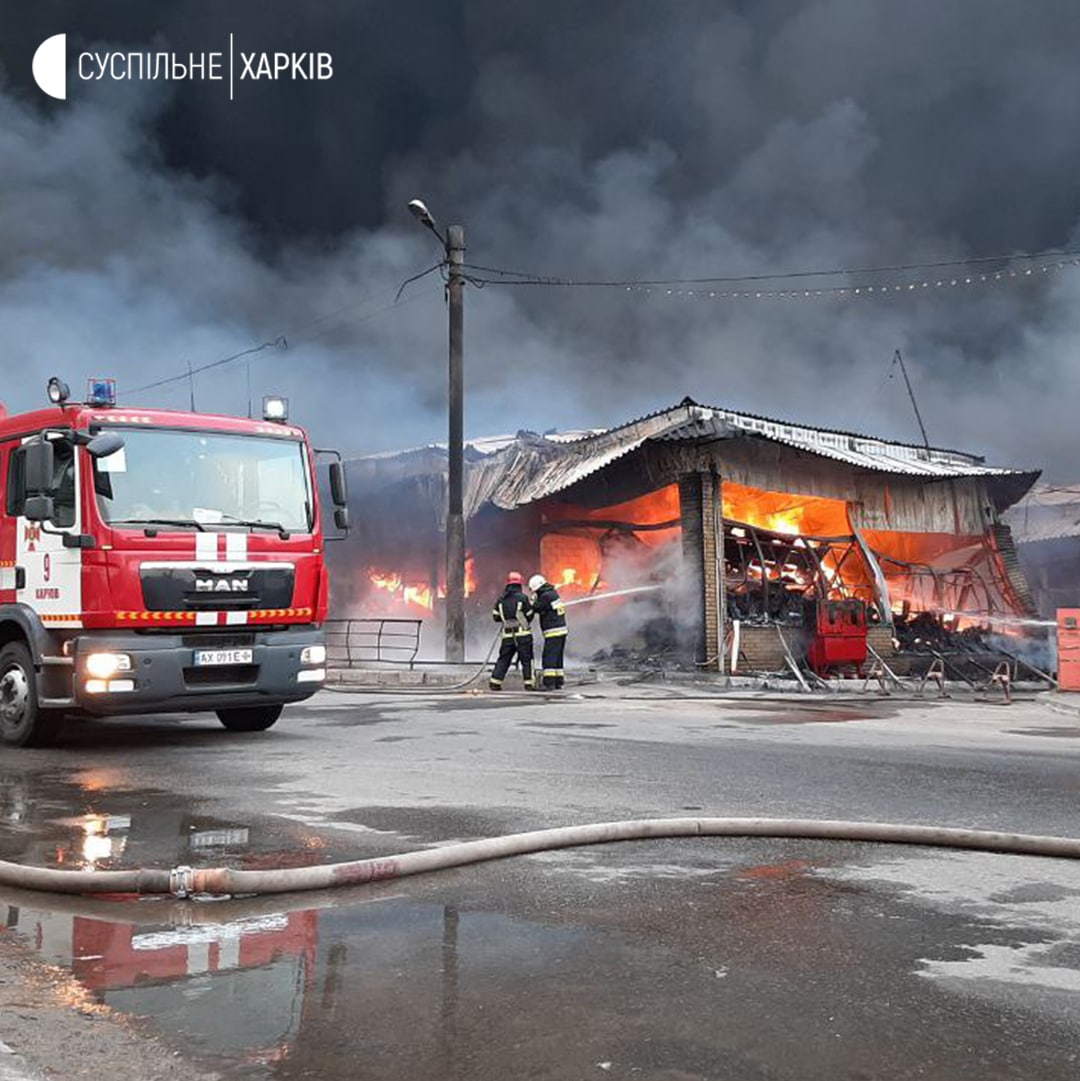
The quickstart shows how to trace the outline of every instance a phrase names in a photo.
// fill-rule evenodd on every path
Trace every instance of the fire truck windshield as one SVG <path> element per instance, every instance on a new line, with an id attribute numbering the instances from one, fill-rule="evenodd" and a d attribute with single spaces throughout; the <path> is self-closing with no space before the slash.
<path id="1" fill-rule="evenodd" d="M 307 533 L 313 529 L 313 498 L 304 444 L 292 439 L 146 428 L 124 429 L 125 448 L 94 462 L 94 482 L 99 510 L 105 523 L 202 527 L 240 525 Z"/>

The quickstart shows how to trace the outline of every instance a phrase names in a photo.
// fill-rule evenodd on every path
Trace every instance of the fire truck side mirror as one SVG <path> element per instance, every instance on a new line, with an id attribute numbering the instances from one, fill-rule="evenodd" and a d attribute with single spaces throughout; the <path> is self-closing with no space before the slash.
<path id="1" fill-rule="evenodd" d="M 329 480 L 331 497 L 336 507 L 341 508 L 346 508 L 348 502 L 346 480 L 343 464 L 338 460 L 329 464 Z"/>
<path id="2" fill-rule="evenodd" d="M 45 439 L 38 439 L 27 444 L 24 449 L 25 489 L 28 494 L 42 496 L 51 495 L 54 490 L 54 449 L 52 443 Z"/>
<path id="3" fill-rule="evenodd" d="M 87 452 L 95 459 L 106 458 L 116 453 L 123 448 L 125 444 L 122 436 L 114 432 L 103 432 L 90 439 L 86 446 Z"/>
<path id="4" fill-rule="evenodd" d="M 345 507 L 336 507 L 334 514 L 334 522 L 338 530 L 347 533 L 349 529 L 349 510 Z"/>
<path id="5" fill-rule="evenodd" d="M 52 520 L 54 513 L 54 501 L 52 496 L 36 495 L 26 497 L 24 508 L 24 516 L 28 521 L 39 522 L 47 522 Z"/>

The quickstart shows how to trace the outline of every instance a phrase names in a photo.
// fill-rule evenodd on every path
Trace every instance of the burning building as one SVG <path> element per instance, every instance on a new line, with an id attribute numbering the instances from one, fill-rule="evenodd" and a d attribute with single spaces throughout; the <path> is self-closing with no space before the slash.
<path id="1" fill-rule="evenodd" d="M 684 401 L 611 429 L 506 436 L 472 441 L 466 447 L 465 507 L 469 550 L 467 588 L 474 624 L 488 634 L 490 605 L 508 568 L 542 572 L 571 601 L 634 587 L 654 593 L 647 621 L 654 633 L 682 643 L 703 663 L 726 671 L 782 669 L 788 652 L 804 657 L 813 644 L 810 629 L 826 606 L 848 604 L 869 627 L 868 639 L 891 653 L 899 629 L 920 618 L 954 630 L 994 618 L 1030 616 L 1034 607 L 1002 512 L 1026 495 L 1039 473 L 991 466 L 978 456 L 769 419 Z M 438 617 L 443 586 L 446 449 L 435 445 L 355 459 L 348 464 L 355 529 L 348 542 L 336 546 L 335 603 L 338 615 Z M 589 606 L 592 613 L 636 602 L 631 598 Z"/>

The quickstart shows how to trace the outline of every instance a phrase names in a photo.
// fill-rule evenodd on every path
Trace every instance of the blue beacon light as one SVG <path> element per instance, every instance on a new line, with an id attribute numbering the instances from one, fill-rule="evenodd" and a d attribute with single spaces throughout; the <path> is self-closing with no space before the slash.
<path id="1" fill-rule="evenodd" d="M 88 380 L 87 404 L 98 407 L 109 406 L 115 406 L 117 401 L 117 393 L 116 380 L 111 378 L 92 378 Z"/>

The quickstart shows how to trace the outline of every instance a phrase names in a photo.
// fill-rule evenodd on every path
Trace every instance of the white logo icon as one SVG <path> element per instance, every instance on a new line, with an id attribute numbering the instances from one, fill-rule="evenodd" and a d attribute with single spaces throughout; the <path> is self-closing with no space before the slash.
<path id="1" fill-rule="evenodd" d="M 35 81 L 41 90 L 51 97 L 62 100 L 66 100 L 66 81 L 67 67 L 66 34 L 62 33 L 49 37 L 39 45 L 33 57 L 32 70 Z"/>

